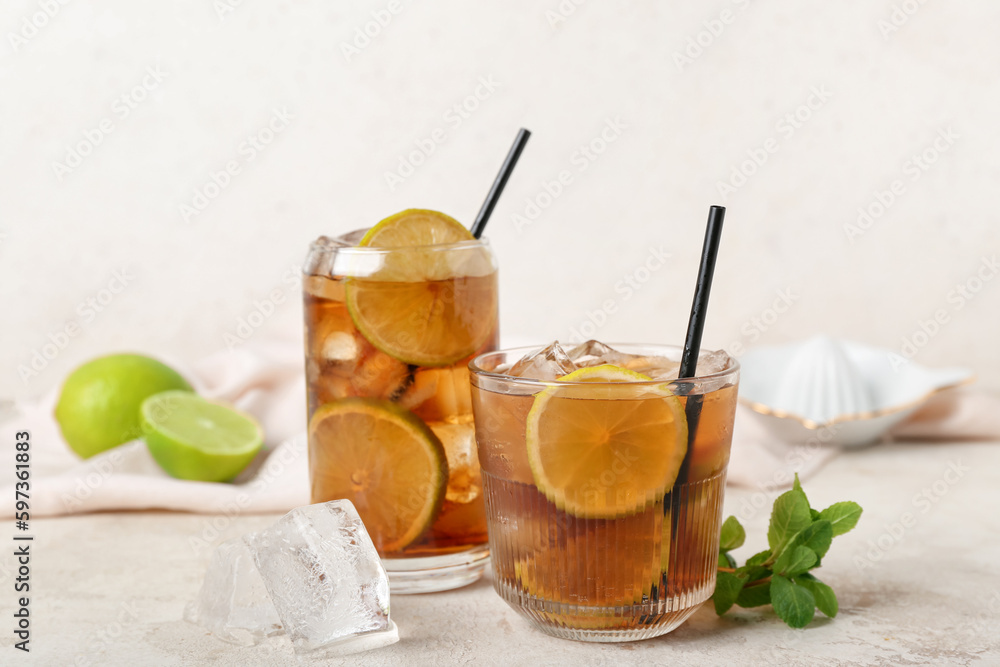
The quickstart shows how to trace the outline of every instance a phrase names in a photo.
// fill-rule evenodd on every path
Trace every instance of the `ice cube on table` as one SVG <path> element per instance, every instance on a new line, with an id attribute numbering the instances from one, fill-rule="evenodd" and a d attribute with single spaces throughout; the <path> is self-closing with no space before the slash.
<path id="1" fill-rule="evenodd" d="M 511 367 L 507 374 L 513 376 L 541 380 L 555 380 L 577 369 L 575 365 L 558 342 L 554 342 L 548 346 L 536 352 L 529 353 Z"/>
<path id="2" fill-rule="evenodd" d="M 185 619 L 202 626 L 220 639 L 245 646 L 258 644 L 268 637 L 282 633 L 282 625 L 248 549 L 241 537 L 221 543 L 214 551 L 197 600 L 189 605 L 185 611 Z"/>
<path id="3" fill-rule="evenodd" d="M 306 654 L 323 649 L 323 655 L 343 655 L 388 645 L 398 641 L 398 634 L 389 617 L 389 583 L 377 552 L 354 506 L 347 499 L 295 508 L 269 528 L 243 538 L 252 556 L 279 618 L 297 654 Z"/>
<path id="4" fill-rule="evenodd" d="M 633 356 L 618 351 L 605 344 L 595 340 L 589 340 L 571 349 L 568 353 L 569 359 L 579 368 L 596 366 L 604 364 L 611 364 L 623 367 Z"/>

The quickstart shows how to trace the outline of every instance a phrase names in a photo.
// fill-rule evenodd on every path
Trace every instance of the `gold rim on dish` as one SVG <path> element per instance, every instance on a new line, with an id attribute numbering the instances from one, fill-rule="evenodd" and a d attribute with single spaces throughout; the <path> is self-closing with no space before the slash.
<path id="1" fill-rule="evenodd" d="M 896 406 L 881 409 L 843 415 L 826 422 L 816 422 L 790 412 L 767 406 L 742 397 L 737 400 L 741 403 L 759 414 L 794 420 L 810 430 L 816 430 L 842 423 L 876 418 L 899 412 L 918 405 L 927 401 L 936 394 L 946 390 L 970 384 L 977 379 L 974 374 L 963 380 L 938 387 L 909 402 Z"/>

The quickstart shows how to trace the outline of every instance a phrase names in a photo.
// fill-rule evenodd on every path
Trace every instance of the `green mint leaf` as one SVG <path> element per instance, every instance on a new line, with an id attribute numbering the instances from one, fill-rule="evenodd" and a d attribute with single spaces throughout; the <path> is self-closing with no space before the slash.
<path id="1" fill-rule="evenodd" d="M 744 579 L 746 582 L 751 583 L 767 577 L 771 575 L 771 571 L 769 568 L 757 565 L 746 565 L 736 570 L 736 574 Z"/>
<path id="2" fill-rule="evenodd" d="M 750 608 L 769 604 L 771 603 L 770 586 L 770 581 L 765 582 L 752 585 L 746 585 L 740 592 L 736 602 L 738 606 L 745 608 Z"/>
<path id="3" fill-rule="evenodd" d="M 857 503 L 849 501 L 835 503 L 820 512 L 821 518 L 831 522 L 833 530 L 833 536 L 838 536 L 848 532 L 855 527 L 861 515 L 863 510 Z"/>
<path id="4" fill-rule="evenodd" d="M 716 587 L 713 596 L 713 601 L 717 614 L 721 616 L 727 612 L 735 603 L 744 584 L 744 580 L 733 574 L 726 572 L 719 572 L 717 575 Z"/>
<path id="5" fill-rule="evenodd" d="M 787 549 L 777 560 L 774 565 L 774 571 L 788 576 L 794 576 L 805 572 L 815 565 L 818 559 L 816 553 L 811 549 L 805 546 L 795 546 L 797 547 Z"/>
<path id="6" fill-rule="evenodd" d="M 805 495 L 801 490 L 791 489 L 778 497 L 775 501 L 768 530 L 768 543 L 773 553 L 779 554 L 794 536 L 812 523 L 808 501 Z"/>
<path id="7" fill-rule="evenodd" d="M 786 546 L 785 550 L 777 556 L 779 560 L 788 552 L 798 546 L 806 546 L 816 553 L 818 559 L 823 557 L 827 552 L 832 544 L 833 534 L 832 524 L 824 518 L 814 522 L 795 535 Z"/>
<path id="8" fill-rule="evenodd" d="M 795 578 L 796 583 L 810 590 L 814 596 L 817 608 L 826 616 L 832 618 L 836 616 L 839 609 L 839 605 L 835 594 L 832 588 L 819 580 L 811 574 L 805 573 Z"/>
<path id="9" fill-rule="evenodd" d="M 722 525 L 720 541 L 720 548 L 727 551 L 738 548 L 744 544 L 746 534 L 744 529 L 735 516 L 729 516 Z"/>
<path id="10" fill-rule="evenodd" d="M 831 546 L 834 533 L 833 532 L 832 523 L 825 519 L 820 519 L 801 532 L 798 537 L 797 543 L 812 549 L 816 553 L 818 558 L 822 558 L 827 552 Z"/>
<path id="11" fill-rule="evenodd" d="M 796 490 L 802 493 L 805 497 L 805 493 L 801 485 L 797 471 L 794 475 L 793 490 Z M 807 499 L 807 505 L 809 505 L 808 498 Z M 810 505 L 810 513 L 812 511 Z"/>
<path id="12" fill-rule="evenodd" d="M 815 614 L 816 602 L 812 593 L 809 589 L 794 583 L 786 577 L 777 574 L 772 577 L 770 591 L 772 604 L 777 615 L 789 626 L 795 628 L 802 628 L 809 624 Z"/>
<path id="13" fill-rule="evenodd" d="M 743 545 L 746 540 L 746 531 L 734 516 L 728 517 L 720 532 L 719 574 L 713 598 L 717 613 L 723 614 L 734 605 L 749 608 L 771 604 L 779 617 L 792 628 L 803 628 L 812 621 L 818 608 L 826 617 L 834 618 L 839 610 L 839 604 L 833 589 L 808 572 L 819 567 L 835 536 L 848 532 L 856 526 L 862 514 L 862 508 L 855 502 L 838 502 L 821 511 L 812 509 L 796 473 L 792 488 L 775 500 L 767 533 L 769 548 L 750 557 L 742 567 L 736 567 L 736 561 L 729 552 Z"/>
<path id="14" fill-rule="evenodd" d="M 727 568 L 736 569 L 736 561 L 731 555 L 726 552 L 720 552 L 719 556 L 718 565 L 719 568 Z"/>

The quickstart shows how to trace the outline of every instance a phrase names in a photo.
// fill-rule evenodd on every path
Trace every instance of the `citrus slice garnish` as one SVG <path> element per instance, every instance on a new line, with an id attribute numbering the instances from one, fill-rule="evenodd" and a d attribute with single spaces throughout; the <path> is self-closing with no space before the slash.
<path id="1" fill-rule="evenodd" d="M 386 254 L 377 270 L 367 275 L 348 277 L 345 281 L 346 302 L 352 321 L 365 338 L 380 350 L 404 363 L 425 366 L 447 366 L 471 355 L 483 346 L 495 329 L 497 291 L 494 268 L 488 252 L 482 247 L 444 251 L 437 246 L 475 240 L 470 231 L 449 216 L 430 210 L 410 209 L 383 220 L 365 234 L 360 246 L 394 249 L 399 251 Z"/>
<path id="2" fill-rule="evenodd" d="M 664 385 L 637 384 L 632 387 L 608 386 L 612 383 L 650 382 L 650 377 L 612 365 L 603 365 L 580 369 L 560 378 L 567 386 L 550 386 L 537 395 L 527 417 L 526 438 L 529 463 L 536 487 L 561 510 L 581 518 L 616 518 L 636 513 L 664 496 L 674 483 L 687 449 L 687 425 L 682 402 Z"/>
<path id="3" fill-rule="evenodd" d="M 438 437 L 416 416 L 388 401 L 364 398 L 347 398 L 326 404 L 317 409 L 309 423 L 310 465 L 312 472 L 312 503 L 347 498 L 354 504 L 379 552 L 389 553 L 401 550 L 415 541 L 429 528 L 439 513 L 446 492 L 449 474 L 445 451 Z"/>
<path id="4" fill-rule="evenodd" d="M 424 209 L 408 209 L 382 220 L 368 231 L 359 242 L 359 246 L 393 248 L 437 245 L 454 243 L 475 239 L 470 231 L 455 219 L 445 214 L 436 211 Z"/>
<path id="5" fill-rule="evenodd" d="M 167 473 L 178 479 L 221 482 L 233 479 L 250 463 L 262 447 L 263 435 L 260 427 L 252 417 L 226 406 L 206 400 L 190 392 L 182 390 L 172 390 L 156 394 L 143 401 L 140 410 L 141 424 L 147 446 L 152 456 Z"/>

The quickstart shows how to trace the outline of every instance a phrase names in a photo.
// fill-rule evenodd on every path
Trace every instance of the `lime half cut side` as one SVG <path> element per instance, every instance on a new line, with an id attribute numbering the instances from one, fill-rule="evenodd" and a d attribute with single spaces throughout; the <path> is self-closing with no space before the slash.
<path id="1" fill-rule="evenodd" d="M 145 439 L 150 453 L 163 469 L 173 477 L 189 480 L 220 482 L 232 480 L 249 464 L 261 449 L 263 442 L 262 430 L 253 418 L 229 407 L 209 401 L 189 392 L 179 391 L 166 391 L 147 398 L 141 405 L 141 421 Z"/>
<path id="2" fill-rule="evenodd" d="M 526 434 L 528 460 L 537 488 L 561 510 L 578 517 L 612 519 L 637 513 L 662 498 L 675 482 L 687 450 L 688 430 L 683 405 L 666 384 L 649 384 L 652 378 L 614 365 L 603 365 L 576 370 L 558 380 L 567 386 L 550 386 L 537 395 L 527 417 Z M 633 383 L 632 387 L 610 386 L 619 383 Z"/>

